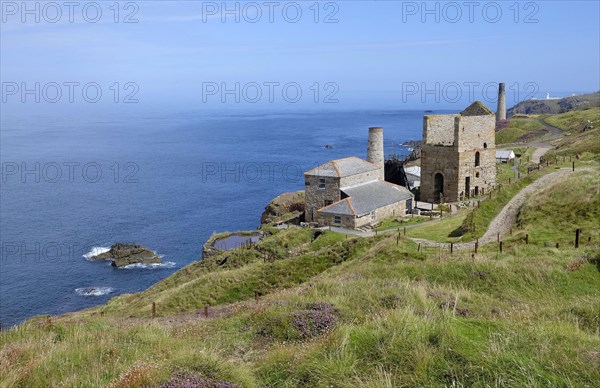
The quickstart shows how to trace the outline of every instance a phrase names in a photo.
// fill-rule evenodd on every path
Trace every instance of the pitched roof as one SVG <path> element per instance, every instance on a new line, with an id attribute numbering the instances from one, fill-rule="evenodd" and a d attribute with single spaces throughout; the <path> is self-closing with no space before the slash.
<path id="1" fill-rule="evenodd" d="M 356 215 L 356 214 L 350 201 L 350 198 L 346 198 L 332 204 L 322 208 L 318 210 L 319 212 L 335 214 L 352 215 Z"/>
<path id="2" fill-rule="evenodd" d="M 463 111 L 461 113 L 462 116 L 480 116 L 493 115 L 494 113 L 480 101 L 476 101 L 473 103 Z"/>
<path id="3" fill-rule="evenodd" d="M 404 187 L 383 181 L 378 180 L 351 187 L 341 189 L 348 197 L 331 205 L 325 207 L 318 210 L 320 212 L 330 214 L 336 214 L 358 216 L 363 216 L 379 208 L 412 198 L 412 193 Z"/>
<path id="4" fill-rule="evenodd" d="M 328 162 L 310 170 L 303 174 L 307 175 L 337 177 L 344 177 L 366 172 L 383 168 L 371 163 L 357 157 L 349 157 L 347 158 L 339 159 Z"/>
<path id="5" fill-rule="evenodd" d="M 496 158 L 507 158 L 505 159 L 511 158 L 515 158 L 515 155 L 513 150 L 496 149 Z"/>
<path id="6" fill-rule="evenodd" d="M 408 174 L 418 176 L 422 175 L 421 174 L 421 167 L 419 166 L 410 166 L 412 167 L 408 167 L 404 168 L 405 173 Z"/>

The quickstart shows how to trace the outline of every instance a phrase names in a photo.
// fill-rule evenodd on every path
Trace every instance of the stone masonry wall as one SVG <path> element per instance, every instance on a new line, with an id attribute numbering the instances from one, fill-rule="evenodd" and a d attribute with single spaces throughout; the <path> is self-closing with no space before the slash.
<path id="1" fill-rule="evenodd" d="M 458 185 L 459 167 L 458 154 L 455 147 L 452 147 L 424 145 L 422 149 L 421 158 L 421 177 L 420 200 L 427 202 L 435 202 L 435 197 L 434 193 L 435 185 L 435 174 L 440 173 L 444 176 L 443 193 L 445 202 L 453 202 L 458 200 Z"/>
<path id="2" fill-rule="evenodd" d="M 428 115 L 424 116 L 423 133 L 423 144 L 436 145 L 441 145 L 450 146 L 454 144 L 454 119 L 460 115 Z"/>
<path id="3" fill-rule="evenodd" d="M 336 202 L 340 200 L 340 178 L 334 177 L 320 177 L 325 179 L 325 189 L 318 189 L 318 176 L 305 175 L 305 192 L 306 196 L 305 217 L 306 222 L 316 222 L 317 210 L 325 206 L 325 201 L 328 200 L 332 202 Z"/>
<path id="4" fill-rule="evenodd" d="M 340 178 L 340 187 L 347 187 L 354 186 L 376 180 L 380 179 L 382 174 L 383 168 L 363 173 Z"/>

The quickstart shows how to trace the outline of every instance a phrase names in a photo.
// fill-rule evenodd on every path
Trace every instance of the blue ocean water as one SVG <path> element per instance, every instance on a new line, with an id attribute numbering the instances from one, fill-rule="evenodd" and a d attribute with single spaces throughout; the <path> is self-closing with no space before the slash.
<path id="1" fill-rule="evenodd" d="M 303 171 L 332 159 L 355 155 L 365 158 L 368 126 L 385 127 L 385 154 L 405 154 L 409 151 L 400 143 L 421 138 L 423 111 L 366 110 L 341 111 L 295 112 L 237 112 L 210 114 L 199 112 L 138 112 L 131 114 L 94 115 L 3 115 L 0 136 L 2 171 L 0 194 L 0 237 L 2 250 L 0 260 L 0 324 L 6 328 L 36 314 L 56 314 L 100 304 L 119 294 L 140 291 L 201 257 L 201 246 L 214 231 L 255 229 L 259 224 L 261 213 L 269 200 L 282 192 L 303 189 Z M 139 243 L 157 251 L 166 264 L 161 266 L 114 269 L 107 262 L 90 262 L 83 256 L 92 250 L 121 241 Z M 333 145 L 332 149 L 323 148 L 327 144 Z"/>

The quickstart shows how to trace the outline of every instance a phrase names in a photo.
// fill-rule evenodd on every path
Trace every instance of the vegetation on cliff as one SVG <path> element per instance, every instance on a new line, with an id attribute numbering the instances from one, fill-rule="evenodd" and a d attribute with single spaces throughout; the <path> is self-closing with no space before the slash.
<path id="1" fill-rule="evenodd" d="M 173 386 L 189 382 L 204 386 L 240 387 L 351 386 L 382 387 L 407 386 L 595 386 L 600 379 L 600 244 L 597 152 L 593 140 L 598 140 L 596 129 L 577 131 L 564 127 L 572 134 L 562 139 L 554 156 L 580 155 L 576 172 L 548 187 L 521 207 L 512 236 L 505 238 L 502 254 L 495 243 L 481 246 L 478 252 L 423 248 L 399 232 L 363 238 L 326 231 L 318 236 L 313 229 L 262 227 L 267 236 L 255 245 L 218 253 L 207 260 L 191 264 L 143 292 L 113 298 L 106 305 L 57 317 L 36 317 L 11 330 L 0 333 L 0 386 L 105 386 L 118 387 Z M 477 228 L 470 232 L 475 237 L 518 189 L 545 172 L 570 165 L 568 159 L 512 184 L 503 181 L 503 189 L 479 207 L 466 209 L 437 223 L 410 229 L 408 234 L 420 232 L 424 238 L 445 237 L 471 217 Z M 573 247 L 574 228 L 583 228 L 580 248 Z M 567 143 L 585 134 L 587 141 Z M 528 233 L 528 245 L 522 238 Z"/>

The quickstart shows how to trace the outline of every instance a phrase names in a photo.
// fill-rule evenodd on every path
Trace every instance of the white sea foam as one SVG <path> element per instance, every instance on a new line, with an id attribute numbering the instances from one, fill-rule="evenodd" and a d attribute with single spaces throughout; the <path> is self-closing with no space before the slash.
<path id="1" fill-rule="evenodd" d="M 108 287 L 81 287 L 83 288 L 79 288 L 75 289 L 76 294 L 80 295 L 81 296 L 101 296 L 106 295 L 114 291 L 114 288 Z"/>
<path id="2" fill-rule="evenodd" d="M 175 262 L 165 261 L 167 262 L 158 263 L 144 264 L 140 263 L 132 264 L 125 266 L 124 266 L 119 269 L 152 269 L 169 268 L 173 268 L 177 265 L 176 264 Z"/>
<path id="3" fill-rule="evenodd" d="M 88 260 L 89 260 L 93 257 L 98 255 L 109 251 L 110 249 L 110 247 L 92 247 L 91 251 L 82 256 Z"/>

